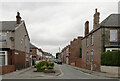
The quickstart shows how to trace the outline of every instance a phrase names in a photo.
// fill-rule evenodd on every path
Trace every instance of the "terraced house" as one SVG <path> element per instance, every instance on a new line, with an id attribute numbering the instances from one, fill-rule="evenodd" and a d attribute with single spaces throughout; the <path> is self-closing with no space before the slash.
<path id="1" fill-rule="evenodd" d="M 3 74 L 8 72 L 13 71 L 18 69 L 18 70 L 29 66 L 29 61 L 28 59 L 30 55 L 29 56 L 29 51 L 30 47 L 29 46 L 30 40 L 26 27 L 25 23 L 22 19 L 21 21 L 20 13 L 18 12 L 17 11 L 16 21 L 0 21 L 0 67 L 2 67 L 2 70 Z"/>
<path id="2" fill-rule="evenodd" d="M 104 52 L 109 51 L 120 50 L 120 14 L 112 14 L 110 15 L 100 23 L 99 24 L 100 13 L 96 11 L 98 10 L 96 8 L 94 16 L 93 30 L 90 33 L 89 30 L 89 24 L 88 20 L 85 24 L 85 35 L 82 40 L 82 67 L 84 68 L 96 70 L 100 71 L 101 61 L 101 53 Z"/>

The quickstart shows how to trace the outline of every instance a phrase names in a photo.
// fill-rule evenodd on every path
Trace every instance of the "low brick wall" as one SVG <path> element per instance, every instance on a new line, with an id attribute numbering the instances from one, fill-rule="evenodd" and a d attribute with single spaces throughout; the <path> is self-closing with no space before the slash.
<path id="1" fill-rule="evenodd" d="M 82 67 L 82 59 L 80 58 L 76 58 L 74 59 L 70 62 L 70 66 L 71 65 L 79 67 Z"/>
<path id="2" fill-rule="evenodd" d="M 112 74 L 116 75 L 114 76 L 116 77 L 120 77 L 120 67 L 110 66 L 101 66 L 101 72 L 106 72 Z"/>
<path id="3" fill-rule="evenodd" d="M 13 65 L 8 65 L 6 66 L 0 66 L 0 74 L 4 74 L 15 71 L 15 66 Z"/>
<path id="4" fill-rule="evenodd" d="M 76 65 L 74 66 L 81 67 L 82 67 L 82 59 L 81 58 L 77 58 L 76 61 Z"/>

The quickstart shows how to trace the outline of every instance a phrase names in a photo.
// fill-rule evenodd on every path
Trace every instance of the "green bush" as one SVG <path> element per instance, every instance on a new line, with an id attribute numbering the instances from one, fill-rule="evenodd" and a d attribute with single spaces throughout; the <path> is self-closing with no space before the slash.
<path id="1" fill-rule="evenodd" d="M 48 69 L 53 69 L 53 66 L 48 66 Z"/>
<path id="2" fill-rule="evenodd" d="M 120 66 L 120 51 L 113 51 L 111 52 L 103 52 L 101 55 L 101 65 L 112 66 Z"/>
<path id="3" fill-rule="evenodd" d="M 46 66 L 42 66 L 41 69 L 43 71 L 48 68 Z"/>
<path id="4" fill-rule="evenodd" d="M 44 71 L 46 69 L 53 69 L 54 67 L 54 63 L 49 62 L 45 61 L 41 62 L 38 62 L 40 63 L 36 64 L 37 71 Z"/>
<path id="5" fill-rule="evenodd" d="M 54 63 L 49 63 L 49 67 L 50 66 L 54 67 Z"/>

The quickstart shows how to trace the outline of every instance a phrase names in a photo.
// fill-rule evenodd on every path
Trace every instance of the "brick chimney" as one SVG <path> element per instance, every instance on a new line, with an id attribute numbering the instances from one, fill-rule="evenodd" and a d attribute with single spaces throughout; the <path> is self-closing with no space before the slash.
<path id="1" fill-rule="evenodd" d="M 94 20 L 93 24 L 93 28 L 94 30 L 99 26 L 99 22 L 100 16 L 99 18 L 100 14 L 101 13 L 97 12 L 97 9 L 95 9 L 94 19 L 93 22 Z"/>
<path id="2" fill-rule="evenodd" d="M 85 37 L 89 32 L 89 21 L 86 21 L 85 24 Z"/>
<path id="3" fill-rule="evenodd" d="M 80 39 L 84 38 L 81 36 L 76 37 L 79 39 Z"/>
<path id="4" fill-rule="evenodd" d="M 20 24 L 21 23 L 21 19 L 20 14 L 21 13 L 17 12 L 16 20 L 16 24 Z"/>

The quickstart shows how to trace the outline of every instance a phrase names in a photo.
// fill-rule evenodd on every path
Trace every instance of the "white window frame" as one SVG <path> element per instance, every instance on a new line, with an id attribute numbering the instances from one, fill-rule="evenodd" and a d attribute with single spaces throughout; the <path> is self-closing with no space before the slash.
<path id="1" fill-rule="evenodd" d="M 86 62 L 88 65 L 89 61 L 89 52 L 87 50 L 86 55 Z"/>
<path id="2" fill-rule="evenodd" d="M 118 31 L 114 29 L 110 30 L 110 38 L 110 42 L 117 42 L 118 41 L 117 37 L 117 33 Z M 112 33 L 113 34 L 112 31 L 113 33 L 113 30 L 116 35 L 115 36 L 116 36 L 114 41 L 113 39 L 111 38 L 114 37 L 112 34 L 111 36 Z"/>
<path id="3" fill-rule="evenodd" d="M 92 33 L 91 38 L 91 45 L 95 44 L 94 43 L 94 38 Z"/>
<path id="4" fill-rule="evenodd" d="M 7 41 L 7 33 L 5 32 L 0 32 L 0 36 L 6 36 L 6 40 L 4 41 L 3 40 L 1 41 L 0 42 L 5 42 Z"/>
<path id="5" fill-rule="evenodd" d="M 106 53 L 108 51 L 119 50 L 120 50 L 120 48 L 106 48 Z"/>
<path id="6" fill-rule="evenodd" d="M 89 40 L 87 36 L 86 42 L 86 46 L 89 47 Z"/>
<path id="7" fill-rule="evenodd" d="M 1 52 L 5 52 L 5 54 L 0 54 L 1 55 L 5 55 L 5 65 L 8 65 L 8 56 L 7 51 L 0 51 Z"/>
<path id="8" fill-rule="evenodd" d="M 29 54 L 26 54 L 26 61 L 29 61 Z"/>

